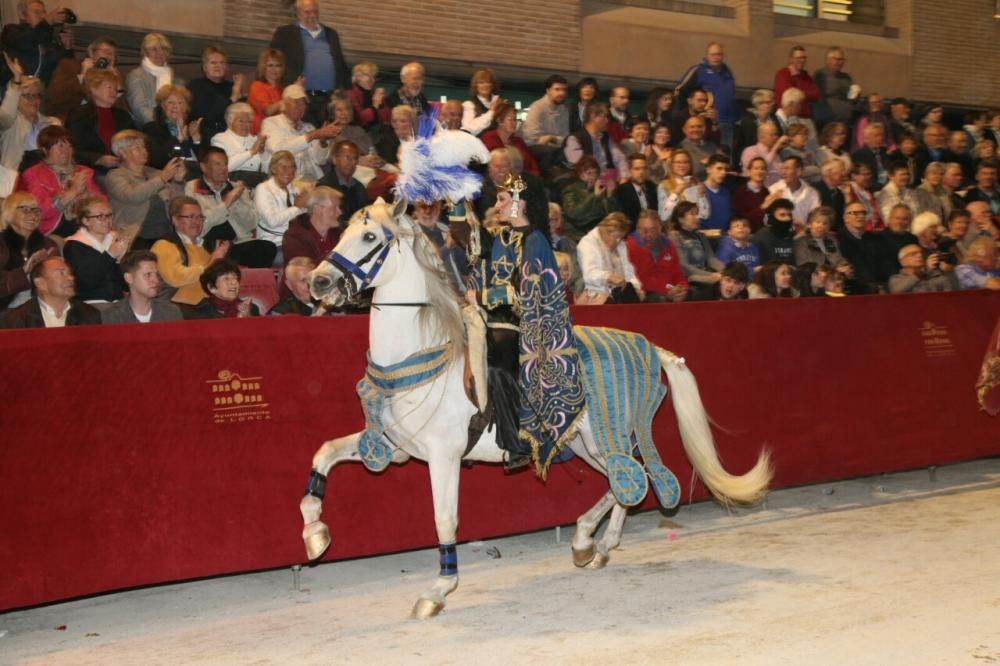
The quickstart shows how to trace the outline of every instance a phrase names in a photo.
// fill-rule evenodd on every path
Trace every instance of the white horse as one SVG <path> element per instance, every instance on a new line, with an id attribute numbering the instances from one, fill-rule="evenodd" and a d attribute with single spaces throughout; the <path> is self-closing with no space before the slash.
<path id="1" fill-rule="evenodd" d="M 436 249 L 404 214 L 406 204 L 398 201 L 394 208 L 380 201 L 355 214 L 329 259 L 313 271 L 311 278 L 313 295 L 337 306 L 367 287 L 375 287 L 369 334 L 369 362 L 379 367 L 396 366 L 422 352 L 450 343 L 448 363 L 430 382 L 393 394 L 379 412 L 379 426 L 391 444 L 391 461 L 398 464 L 414 457 L 428 462 L 436 527 L 441 553 L 441 576 L 418 598 L 411 615 L 421 618 L 437 615 L 445 606 L 445 597 L 459 585 L 455 544 L 458 521 L 458 488 L 462 460 L 502 463 L 504 452 L 496 445 L 495 430 L 485 432 L 468 452 L 467 427 L 477 408 L 467 399 L 463 386 L 463 323 L 459 305 L 440 266 Z M 742 477 L 731 476 L 721 466 L 693 376 L 679 357 L 649 344 L 667 374 L 685 451 L 693 466 L 712 493 L 723 502 L 755 503 L 764 495 L 772 474 L 767 453 L 762 451 L 755 466 Z M 303 536 L 309 560 L 319 559 L 331 542 L 328 528 L 320 519 L 327 474 L 334 465 L 346 461 L 363 462 L 359 447 L 364 431 L 325 442 L 313 457 L 313 469 L 300 508 L 304 522 Z M 627 509 L 610 490 L 578 519 L 572 545 L 573 563 L 579 567 L 602 568 L 609 560 L 609 552 L 619 544 Z M 578 457 L 603 474 L 608 474 L 607 460 L 594 438 L 594 427 L 585 414 L 569 447 Z M 612 518 L 595 548 L 594 532 L 610 509 Z M 630 423 L 639 439 L 644 431 L 651 438 L 650 423 L 639 423 Z M 655 403 L 646 415 L 651 421 Z"/>

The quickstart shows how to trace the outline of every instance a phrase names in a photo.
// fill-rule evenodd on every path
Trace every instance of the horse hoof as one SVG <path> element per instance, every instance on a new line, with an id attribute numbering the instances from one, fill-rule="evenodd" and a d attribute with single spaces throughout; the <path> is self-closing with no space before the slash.
<path id="1" fill-rule="evenodd" d="M 331 538 L 329 529 L 324 523 L 318 523 L 319 527 L 316 531 L 308 536 L 304 536 L 304 543 L 308 560 L 313 561 L 319 559 L 325 552 L 331 543 Z"/>
<path id="2" fill-rule="evenodd" d="M 580 568 L 585 567 L 593 561 L 596 553 L 594 544 L 591 544 L 588 548 L 580 550 L 572 547 L 573 562 L 575 566 Z"/>
<path id="3" fill-rule="evenodd" d="M 444 607 L 443 602 L 421 597 L 415 604 L 411 613 L 411 618 L 416 619 L 427 619 L 438 615 Z"/>
<path id="4" fill-rule="evenodd" d="M 608 563 L 610 558 L 609 554 L 601 552 L 597 552 L 591 561 L 586 566 L 586 568 L 594 570 L 603 569 Z"/>

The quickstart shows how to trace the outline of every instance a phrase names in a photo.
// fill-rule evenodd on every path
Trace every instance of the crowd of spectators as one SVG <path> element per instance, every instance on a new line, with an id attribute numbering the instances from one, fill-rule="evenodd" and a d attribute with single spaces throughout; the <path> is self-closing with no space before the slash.
<path id="1" fill-rule="evenodd" d="M 512 173 L 525 179 L 529 219 L 548 230 L 573 303 L 583 304 L 848 295 L 1000 287 L 997 252 L 1000 193 L 997 183 L 1000 112 L 973 112 L 962 127 L 945 127 L 940 105 L 915 110 L 908 100 L 864 91 L 846 71 L 847 53 L 837 46 L 827 50 L 823 67 L 809 74 L 806 48 L 795 46 L 769 89 L 755 90 L 746 109 L 737 100 L 737 79 L 719 42 L 708 43 L 703 61 L 687 68 L 674 88 L 656 87 L 642 105 L 623 84 L 602 92 L 596 80 L 551 76 L 521 122 L 491 69 L 472 73 L 467 99 L 431 104 L 424 93 L 425 67 L 407 63 L 393 92 L 378 85 L 379 68 L 369 61 L 347 66 L 336 30 L 321 23 L 318 0 L 297 0 L 295 22 L 277 28 L 258 60 L 253 82 L 230 70 L 224 47 L 210 43 L 202 52 L 200 76 L 186 82 L 174 75 L 170 40 L 157 32 L 144 36 L 139 65 L 122 77 L 115 41 L 99 36 L 78 59 L 64 29 L 66 10 L 48 11 L 41 0 L 22 0 L 17 23 L 3 27 L 0 120 L 0 326 L 42 326 L 259 316 L 258 306 L 239 296 L 243 269 L 280 270 L 281 300 L 271 314 L 329 315 L 308 296 L 307 273 L 329 253 L 350 216 L 379 196 L 392 197 L 401 146 L 432 112 L 443 128 L 469 132 L 491 149 L 477 210 L 485 224 L 496 224 L 496 187 Z M 437 247 L 457 291 L 469 270 L 461 245 L 462 233 L 443 202 L 415 202 L 414 219 Z"/>

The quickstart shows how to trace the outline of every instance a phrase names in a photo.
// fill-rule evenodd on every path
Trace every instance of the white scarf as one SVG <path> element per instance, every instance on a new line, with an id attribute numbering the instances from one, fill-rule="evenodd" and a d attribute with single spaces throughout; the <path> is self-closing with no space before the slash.
<path id="1" fill-rule="evenodd" d="M 99 252 L 107 253 L 113 241 L 113 233 L 106 234 L 103 240 L 99 240 L 84 227 L 82 225 L 77 232 L 65 240 L 68 241 L 76 241 L 88 246 Z"/>
<path id="2" fill-rule="evenodd" d="M 162 86 L 171 84 L 173 75 L 172 69 L 169 65 L 160 66 L 156 65 L 147 57 L 143 57 L 141 65 L 144 71 L 156 77 L 156 90 L 158 91 Z"/>

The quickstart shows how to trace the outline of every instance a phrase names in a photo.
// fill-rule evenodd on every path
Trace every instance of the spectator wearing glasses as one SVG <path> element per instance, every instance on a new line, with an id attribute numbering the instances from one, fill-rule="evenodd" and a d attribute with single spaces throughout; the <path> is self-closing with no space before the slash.
<path id="1" fill-rule="evenodd" d="M 889 292 L 893 294 L 940 291 L 949 291 L 955 288 L 953 275 L 944 273 L 938 268 L 938 258 L 935 254 L 925 258 L 924 253 L 918 245 L 906 245 L 898 251 L 898 259 L 900 266 L 899 272 L 891 276 L 888 283 Z"/>
<path id="2" fill-rule="evenodd" d="M 38 162 L 41 158 L 37 143 L 38 132 L 53 124 L 60 124 L 59 120 L 40 113 L 43 88 L 40 79 L 22 76 L 19 71 L 8 86 L 6 95 L 0 105 L 0 165 L 10 170 L 22 171 Z M 15 63 L 15 71 L 19 69 Z"/>
<path id="3" fill-rule="evenodd" d="M 112 228 L 113 215 L 111 205 L 101 196 L 89 195 L 78 201 L 79 230 L 67 239 L 63 249 L 63 255 L 76 277 L 76 296 L 87 303 L 110 303 L 120 299 L 126 286 L 118 262 L 128 248 L 130 239 L 125 235 L 114 232 Z"/>
<path id="4" fill-rule="evenodd" d="M 33 195 L 26 192 L 15 192 L 5 199 L 0 210 L 0 309 L 17 306 L 29 299 L 31 284 L 29 276 L 36 265 L 48 256 L 58 253 L 58 246 L 53 240 L 43 235 L 38 229 L 42 211 Z"/>
<path id="5" fill-rule="evenodd" d="M 187 196 L 178 196 L 170 202 L 170 217 L 173 228 L 171 233 L 153 245 L 152 252 L 157 256 L 157 266 L 164 283 L 161 287 L 164 296 L 169 295 L 171 301 L 179 305 L 196 305 L 208 296 L 199 280 L 212 261 L 226 256 L 229 248 L 229 241 L 219 241 L 211 253 L 204 248 L 201 240 L 205 219 L 200 206 L 196 200 Z"/>
<path id="6" fill-rule="evenodd" d="M 805 95 L 798 115 L 802 118 L 812 118 L 812 105 L 821 100 L 821 92 L 806 69 L 807 57 L 805 48 L 801 46 L 793 46 L 789 53 L 789 62 L 787 66 L 777 71 L 774 78 L 774 90 L 776 99 L 781 99 L 785 91 L 792 88 L 800 90 Z"/>

